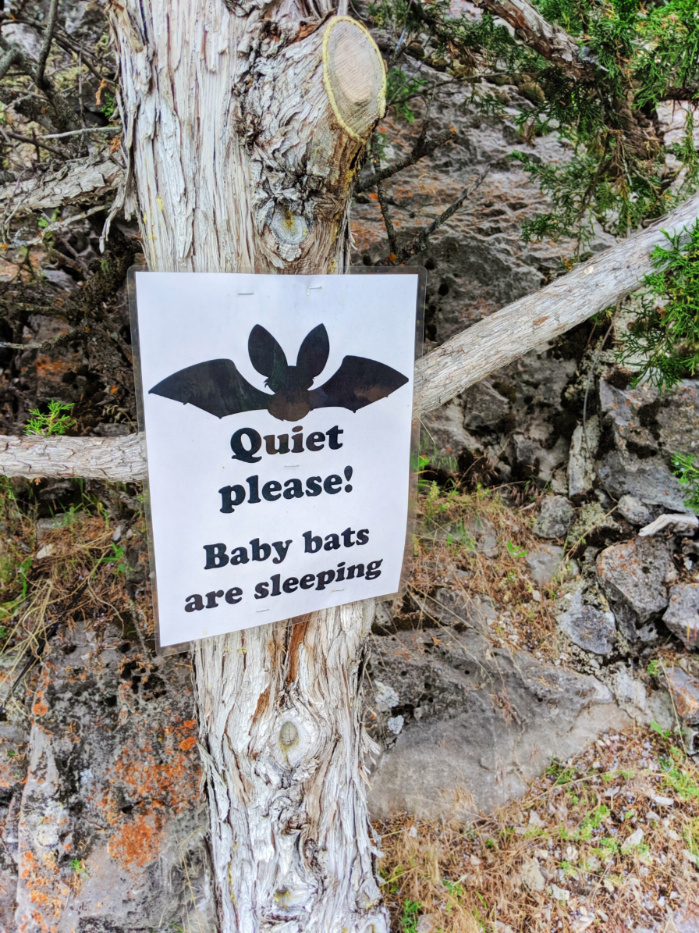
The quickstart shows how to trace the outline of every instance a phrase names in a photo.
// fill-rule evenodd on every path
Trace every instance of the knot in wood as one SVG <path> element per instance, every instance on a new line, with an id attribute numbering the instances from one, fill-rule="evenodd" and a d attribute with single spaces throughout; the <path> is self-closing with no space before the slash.
<path id="1" fill-rule="evenodd" d="M 298 730 L 292 721 L 287 721 L 282 724 L 280 732 L 280 742 L 285 748 L 289 748 L 295 744 L 298 740 Z"/>

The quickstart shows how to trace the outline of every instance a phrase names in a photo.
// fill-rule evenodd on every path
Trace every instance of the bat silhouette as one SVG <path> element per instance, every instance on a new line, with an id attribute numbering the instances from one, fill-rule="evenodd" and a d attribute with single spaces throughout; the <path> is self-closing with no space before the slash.
<path id="1" fill-rule="evenodd" d="M 220 418 L 245 411 L 265 409 L 278 420 L 301 421 L 312 409 L 342 407 L 354 412 L 387 396 L 408 382 L 408 377 L 382 363 L 363 357 L 345 356 L 338 370 L 320 387 L 311 389 L 314 379 L 324 370 L 329 354 L 329 341 L 326 329 L 322 323 L 310 331 L 301 344 L 295 366 L 290 366 L 282 347 L 267 330 L 259 325 L 254 326 L 249 336 L 248 351 L 252 366 L 261 374 L 267 377 L 265 384 L 274 394 L 259 390 L 248 382 L 230 359 L 215 359 L 182 369 L 158 383 L 149 392 L 187 404 L 192 404 Z"/>

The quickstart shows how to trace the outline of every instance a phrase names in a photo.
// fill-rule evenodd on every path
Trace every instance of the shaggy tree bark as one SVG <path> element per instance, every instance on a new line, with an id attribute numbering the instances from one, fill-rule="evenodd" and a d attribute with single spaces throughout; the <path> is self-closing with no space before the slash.
<path id="1" fill-rule="evenodd" d="M 385 77 L 381 56 L 364 26 L 335 13 L 327 0 L 224 2 L 220 0 L 124 0 L 110 4 L 110 16 L 120 60 L 124 147 L 128 160 L 123 206 L 139 216 L 148 266 L 161 271 L 322 273 L 344 271 L 348 261 L 348 194 L 365 142 L 385 108 Z M 194 652 L 201 746 L 209 798 L 212 853 L 220 927 L 223 933 L 385 931 L 389 925 L 375 878 L 375 849 L 365 803 L 363 759 L 367 748 L 359 720 L 360 662 L 373 611 L 370 604 L 357 604 L 313 615 L 300 622 L 266 626 L 198 642 Z"/>

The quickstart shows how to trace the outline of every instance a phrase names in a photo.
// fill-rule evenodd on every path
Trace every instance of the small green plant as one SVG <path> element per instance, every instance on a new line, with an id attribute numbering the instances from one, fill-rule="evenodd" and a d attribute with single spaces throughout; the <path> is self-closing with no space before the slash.
<path id="1" fill-rule="evenodd" d="M 76 857 L 72 858 L 70 863 L 71 869 L 75 874 L 89 876 L 85 868 L 84 860 Z"/>
<path id="2" fill-rule="evenodd" d="M 29 413 L 31 417 L 24 426 L 24 435 L 40 435 L 44 436 L 63 435 L 77 424 L 76 420 L 71 417 L 70 413 L 74 407 L 72 403 L 63 403 L 57 400 L 50 400 L 48 407 L 48 412 L 42 412 L 38 409 L 32 409 Z"/>
<path id="3" fill-rule="evenodd" d="M 401 933 L 417 933 L 417 926 L 419 914 L 422 907 L 422 903 L 406 899 L 403 904 L 403 908 L 400 920 L 401 928 Z"/>
<path id="4" fill-rule="evenodd" d="M 114 572 L 118 574 L 125 574 L 127 570 L 127 566 L 124 557 L 124 547 L 113 543 L 111 544 L 112 553 L 101 558 L 99 562 L 112 565 Z"/>
<path id="5" fill-rule="evenodd" d="M 671 733 L 671 729 L 664 730 L 656 721 L 651 721 L 650 725 L 652 730 L 659 734 L 662 738 L 667 739 L 669 738 Z"/>
<path id="6" fill-rule="evenodd" d="M 673 746 L 670 750 L 670 757 L 665 756 L 660 758 L 659 761 L 663 774 L 664 783 L 673 790 L 683 801 L 699 797 L 699 786 L 693 778 L 684 770 L 680 768 L 678 762 L 684 758 L 683 751 Z"/>
<path id="7" fill-rule="evenodd" d="M 694 464 L 695 454 L 684 456 L 676 453 L 673 460 L 674 471 L 681 486 L 688 490 L 688 496 L 685 500 L 685 504 L 699 515 L 699 465 Z M 699 303 L 698 301 L 697 320 L 699 321 Z M 699 322 L 697 327 L 699 331 Z"/>
<path id="8" fill-rule="evenodd" d="M 528 552 L 526 549 L 521 549 L 516 546 L 513 542 L 508 539 L 506 545 L 508 551 L 510 555 L 516 558 L 520 558 L 526 556 Z"/>
<path id="9" fill-rule="evenodd" d="M 661 661 L 657 659 L 653 659 L 649 661 L 646 670 L 647 674 L 652 677 L 659 677 L 661 670 Z"/>

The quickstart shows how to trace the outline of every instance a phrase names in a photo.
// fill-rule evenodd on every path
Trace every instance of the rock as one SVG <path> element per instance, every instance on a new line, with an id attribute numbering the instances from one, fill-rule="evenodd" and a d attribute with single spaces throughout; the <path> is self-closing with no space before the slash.
<path id="1" fill-rule="evenodd" d="M 36 537 L 37 541 L 41 540 L 47 533 L 71 524 L 81 518 L 83 513 L 79 512 L 68 512 L 66 513 L 60 513 L 48 518 L 39 519 L 36 523 Z"/>
<path id="2" fill-rule="evenodd" d="M 403 716 L 399 715 L 398 716 L 389 718 L 387 724 L 389 731 L 396 735 L 400 734 L 403 728 L 405 720 Z"/>
<path id="3" fill-rule="evenodd" d="M 549 483 L 554 475 L 567 460 L 568 452 L 568 442 L 562 437 L 557 438 L 553 446 L 549 446 L 530 436 L 516 434 L 511 437 L 514 451 L 514 463 L 520 474 L 536 479 L 541 485 Z"/>
<path id="4" fill-rule="evenodd" d="M 644 830 L 639 826 L 622 844 L 621 849 L 622 853 L 628 853 L 634 848 L 640 846 L 645 835 Z"/>
<path id="5" fill-rule="evenodd" d="M 393 687 L 377 680 L 374 682 L 375 694 L 375 703 L 377 711 L 387 711 L 399 704 L 399 698 L 398 694 Z"/>
<path id="6" fill-rule="evenodd" d="M 569 532 L 569 540 L 574 543 L 591 536 L 600 537 L 618 536 L 623 530 L 606 508 L 598 501 L 590 501 L 581 506 L 577 513 L 576 518 Z"/>
<path id="7" fill-rule="evenodd" d="M 464 413 L 462 409 L 456 401 L 452 402 L 422 416 L 422 423 L 425 428 L 423 446 L 431 460 L 437 455 L 437 459 L 455 457 L 464 449 L 472 449 L 477 443 L 476 439 L 468 433 L 463 426 Z"/>
<path id="8" fill-rule="evenodd" d="M 646 537 L 669 533 L 683 537 L 692 537 L 699 528 L 699 516 L 693 514 L 683 515 L 675 513 L 664 513 L 639 531 L 639 537 Z"/>
<path id="9" fill-rule="evenodd" d="M 569 608 L 557 616 L 558 626 L 570 639 L 574 644 L 583 649 L 602 656 L 611 653 L 615 647 L 617 632 L 615 619 L 612 613 L 584 603 L 582 590 L 578 590 L 565 598 Z"/>
<path id="10" fill-rule="evenodd" d="M 455 626 L 460 630 L 466 627 L 474 627 L 482 630 L 497 618 L 498 613 L 494 609 L 492 600 L 488 597 L 471 596 L 459 588 L 441 587 L 433 598 L 423 599 L 416 597 L 416 601 L 426 615 L 426 624 L 438 622 L 446 626 Z"/>
<path id="11" fill-rule="evenodd" d="M 40 548 L 36 555 L 36 561 L 49 557 L 54 554 L 56 550 L 56 545 L 49 543 Z"/>
<path id="12" fill-rule="evenodd" d="M 595 476 L 594 469 L 594 457 L 599 445 L 600 435 L 599 419 L 596 415 L 588 419 L 584 431 L 582 423 L 577 426 L 571 439 L 568 464 L 568 494 L 571 499 L 587 492 L 592 489 Z"/>
<path id="13" fill-rule="evenodd" d="M 600 672 L 599 676 L 610 689 L 617 704 L 638 724 L 648 725 L 654 721 L 663 729 L 669 729 L 675 724 L 676 718 L 669 695 L 664 691 L 648 690 L 642 681 L 633 675 L 632 671 L 622 662 L 604 667 Z"/>
<path id="14" fill-rule="evenodd" d="M 200 790 L 200 770 L 190 664 L 185 656 L 144 661 L 140 646 L 132 645 L 111 623 L 101 627 L 100 641 L 79 622 L 71 631 L 62 630 L 50 644 L 34 697 L 26 782 L 23 787 L 17 834 L 18 863 L 24 867 L 17 882 L 14 924 L 5 929 L 72 931 L 160 930 L 179 924 L 186 928 L 211 928 L 215 923 L 205 838 L 208 826 L 204 796 Z M 77 875 L 71 862 L 78 858 L 82 870 Z"/>
<path id="15" fill-rule="evenodd" d="M 663 620 L 669 629 L 684 643 L 685 647 L 691 650 L 696 649 L 699 643 L 699 583 L 682 583 L 670 587 L 668 608 L 663 616 Z"/>
<path id="16" fill-rule="evenodd" d="M 651 521 L 652 515 L 648 508 L 636 497 L 625 493 L 620 499 L 617 506 L 618 513 L 627 521 L 631 524 L 637 526 L 642 526 Z"/>
<path id="17" fill-rule="evenodd" d="M 519 881 L 522 886 L 533 892 L 540 892 L 544 890 L 546 886 L 546 882 L 536 858 L 525 857 L 519 873 Z"/>
<path id="18" fill-rule="evenodd" d="M 571 895 L 570 891 L 564 889 L 553 883 L 548 886 L 549 893 L 558 901 L 567 902 Z"/>
<path id="19" fill-rule="evenodd" d="M 651 641 L 657 638 L 657 632 L 652 624 L 668 605 L 665 578 L 673 566 L 668 544 L 660 539 L 648 538 L 628 541 L 610 546 L 600 553 L 596 560 L 597 573 L 620 629 L 629 641 Z"/>
<path id="20" fill-rule="evenodd" d="M 699 430 L 699 412 L 698 381 L 686 380 L 673 392 L 662 395 L 653 387 L 645 384 L 634 389 L 618 389 L 602 378 L 599 389 L 600 407 L 604 415 L 603 427 L 609 433 L 612 444 L 598 466 L 598 475 L 612 496 L 619 499 L 626 494 L 633 495 L 654 512 L 667 511 L 688 512 L 684 499 L 686 495 L 672 469 L 672 458 L 675 453 L 692 454 Z"/>
<path id="21" fill-rule="evenodd" d="M 548 585 L 562 568 L 562 563 L 564 556 L 563 547 L 551 545 L 542 545 L 531 551 L 526 555 L 525 560 L 533 581 L 540 586 Z"/>
<path id="22" fill-rule="evenodd" d="M 674 667 L 667 672 L 667 683 L 679 716 L 689 725 L 699 724 L 699 680 L 688 674 L 680 668 Z"/>
<path id="23" fill-rule="evenodd" d="M 486 637 L 469 628 L 460 636 L 444 630 L 436 641 L 429 633 L 399 632 L 392 636 L 372 638 L 371 668 L 399 689 L 405 726 L 393 744 L 384 750 L 371 776 L 370 805 L 373 818 L 385 818 L 406 811 L 418 818 L 470 819 L 524 793 L 528 782 L 545 771 L 553 755 L 563 760 L 588 745 L 605 731 L 625 728 L 633 721 L 616 706 L 609 690 L 594 677 L 571 672 L 534 658 L 525 652 L 492 648 Z"/>
<path id="24" fill-rule="evenodd" d="M 561 496 L 552 496 L 544 499 L 539 514 L 533 528 L 534 534 L 541 538 L 548 539 L 564 538 L 572 524 L 574 516 L 574 508 L 567 499 Z"/>

